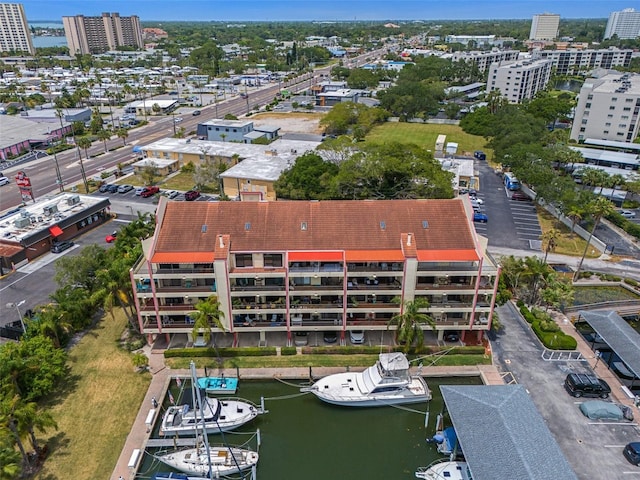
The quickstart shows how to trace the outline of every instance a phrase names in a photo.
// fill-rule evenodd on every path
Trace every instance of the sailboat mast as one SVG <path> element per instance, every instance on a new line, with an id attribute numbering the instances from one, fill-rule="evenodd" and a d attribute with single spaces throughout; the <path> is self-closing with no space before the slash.
<path id="1" fill-rule="evenodd" d="M 197 376 L 194 362 L 192 361 L 190 364 L 191 375 L 192 379 L 192 389 L 195 394 L 194 399 L 198 398 L 197 399 L 198 404 L 202 422 L 202 430 L 205 446 L 205 450 L 208 462 L 209 472 L 209 478 L 213 480 L 213 471 L 211 461 L 211 457 L 210 448 L 208 440 L 208 435 L 205 426 L 204 407 L 202 403 L 202 399 L 200 389 L 196 388 L 197 380 Z M 199 422 L 196 417 L 196 429 Z"/>

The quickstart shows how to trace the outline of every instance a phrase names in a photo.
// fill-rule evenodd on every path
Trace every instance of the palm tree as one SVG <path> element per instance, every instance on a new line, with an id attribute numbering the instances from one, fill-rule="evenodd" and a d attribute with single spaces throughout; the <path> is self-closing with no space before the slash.
<path id="1" fill-rule="evenodd" d="M 204 339 L 207 343 L 211 340 L 212 330 L 214 328 L 218 328 L 224 332 L 227 330 L 222 323 L 221 319 L 224 318 L 224 313 L 219 309 L 220 304 L 217 300 L 217 296 L 213 295 L 205 300 L 199 301 L 195 306 L 195 312 L 191 314 L 194 321 L 194 325 L 192 331 L 192 336 L 195 338 L 198 334 L 202 333 Z"/>
<path id="2" fill-rule="evenodd" d="M 85 137 L 80 137 L 77 141 L 77 146 L 80 148 L 84 149 L 86 158 L 89 159 L 88 150 L 92 145 L 92 141 L 88 137 L 84 136 Z"/>
<path id="3" fill-rule="evenodd" d="M 116 132 L 116 134 L 119 138 L 123 139 L 123 146 L 126 146 L 126 140 L 128 136 L 128 132 L 127 129 L 123 128 L 119 128 Z"/>
<path id="4" fill-rule="evenodd" d="M 572 224 L 570 232 L 570 237 L 573 237 L 574 233 L 575 225 L 582 219 L 584 214 L 584 210 L 581 206 L 577 205 L 572 205 L 569 209 L 566 216 L 572 220 Z"/>
<path id="5" fill-rule="evenodd" d="M 603 197 L 596 197 L 591 203 L 587 205 L 587 212 L 592 216 L 594 223 L 589 236 L 586 242 L 585 248 L 575 273 L 572 280 L 576 281 L 579 277 L 580 271 L 585 257 L 589 248 L 591 240 L 598 225 L 602 217 L 609 215 L 615 210 L 615 207 L 611 201 Z"/>
<path id="6" fill-rule="evenodd" d="M 406 302 L 401 312 L 393 316 L 389 321 L 387 326 L 387 330 L 392 326 L 396 326 L 395 333 L 395 342 L 402 346 L 405 353 L 408 352 L 415 340 L 417 349 L 421 348 L 424 342 L 424 335 L 421 325 L 428 324 L 435 331 L 435 323 L 433 319 L 429 314 L 420 311 L 429 308 L 429 302 L 423 298 L 416 298 L 415 300 Z"/>
<path id="7" fill-rule="evenodd" d="M 51 338 L 55 347 L 59 348 L 65 344 L 68 334 L 73 330 L 73 326 L 65 318 L 65 314 L 64 310 L 53 305 L 49 305 L 38 309 L 33 321 L 30 322 L 29 327 L 33 326 L 41 335 Z"/>
<path id="8" fill-rule="evenodd" d="M 539 302 L 539 290 L 541 289 L 540 284 L 541 280 L 545 283 L 548 275 L 551 271 L 550 267 L 536 256 L 526 257 L 524 261 L 525 269 L 522 274 L 523 279 L 527 280 L 529 289 L 528 302 L 531 305 L 537 305 Z"/>
<path id="9" fill-rule="evenodd" d="M 110 130 L 102 129 L 96 133 L 99 140 L 103 141 L 105 154 L 106 152 L 107 154 L 107 143 L 105 142 L 111 138 L 111 134 Z"/>
<path id="10" fill-rule="evenodd" d="M 554 228 L 553 228 L 543 233 L 542 237 L 542 241 L 546 244 L 545 250 L 545 254 L 543 262 L 545 264 L 547 264 L 547 258 L 549 251 L 553 251 L 556 247 L 557 241 L 560 236 L 560 231 Z"/>

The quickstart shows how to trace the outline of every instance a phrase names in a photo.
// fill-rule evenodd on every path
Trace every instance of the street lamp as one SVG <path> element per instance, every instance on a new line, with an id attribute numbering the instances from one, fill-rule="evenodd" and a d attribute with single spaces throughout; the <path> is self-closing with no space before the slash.
<path id="1" fill-rule="evenodd" d="M 26 303 L 26 300 L 19 301 L 21 302 L 15 303 L 11 302 L 6 304 L 7 309 L 8 308 L 16 308 L 23 331 L 24 332 L 26 332 L 26 328 L 23 319 L 22 315 L 20 311 L 19 307 Z"/>

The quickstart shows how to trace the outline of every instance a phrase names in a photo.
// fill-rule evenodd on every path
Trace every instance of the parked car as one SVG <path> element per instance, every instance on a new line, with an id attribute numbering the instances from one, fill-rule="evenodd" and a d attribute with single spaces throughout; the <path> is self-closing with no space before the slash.
<path id="1" fill-rule="evenodd" d="M 586 401 L 580 404 L 579 409 L 587 418 L 595 420 L 612 420 L 619 421 L 624 418 L 624 413 L 618 406 L 610 402 L 599 400 L 592 400 L 590 401 Z"/>
<path id="2" fill-rule="evenodd" d="M 108 192 L 110 185 L 105 183 L 105 184 L 100 185 L 99 190 L 100 193 L 104 193 Z"/>
<path id="3" fill-rule="evenodd" d="M 297 346 L 306 346 L 308 342 L 308 332 L 295 331 L 294 336 L 294 345 Z"/>
<path id="4" fill-rule="evenodd" d="M 640 465 L 640 442 L 631 442 L 626 445 L 623 451 L 623 454 L 628 461 L 632 464 L 637 466 Z"/>
<path id="5" fill-rule="evenodd" d="M 119 186 L 117 191 L 122 194 L 125 193 L 126 193 L 134 189 L 133 185 L 125 184 Z"/>
<path id="6" fill-rule="evenodd" d="M 60 253 L 70 248 L 74 245 L 74 242 L 70 241 L 61 241 L 52 245 L 51 250 L 52 253 Z"/>
<path id="7" fill-rule="evenodd" d="M 3 176 L 1 177 L 0 178 L 0 186 L 6 185 L 10 183 L 10 182 L 9 178 Z"/>
<path id="8" fill-rule="evenodd" d="M 459 334 L 456 332 L 445 332 L 444 337 L 445 341 L 450 342 L 458 342 L 459 340 Z"/>
<path id="9" fill-rule="evenodd" d="M 335 331 L 327 331 L 323 333 L 323 338 L 326 343 L 331 344 L 336 343 L 338 339 L 338 333 Z"/>
<path id="10" fill-rule="evenodd" d="M 199 116 L 201 113 L 201 111 L 199 110 L 194 110 L 192 113 L 193 116 Z"/>
<path id="11" fill-rule="evenodd" d="M 112 243 L 116 241 L 117 236 L 118 232 L 117 231 L 113 231 L 113 232 L 105 237 L 106 244 L 107 243 Z"/>
<path id="12" fill-rule="evenodd" d="M 474 158 L 478 159 L 479 160 L 486 160 L 486 155 L 483 151 L 479 151 L 479 150 L 474 152 Z"/>
<path id="13" fill-rule="evenodd" d="M 479 212 L 474 212 L 473 221 L 476 222 L 483 223 L 487 223 L 488 221 L 488 217 L 485 213 Z"/>
<path id="14" fill-rule="evenodd" d="M 350 342 L 355 345 L 362 344 L 364 343 L 365 339 L 365 332 L 362 330 L 350 330 L 349 333 Z"/>
<path id="15" fill-rule="evenodd" d="M 483 200 L 476 197 L 471 197 L 470 200 L 472 205 L 483 205 L 484 203 L 484 201 Z"/>
<path id="16" fill-rule="evenodd" d="M 140 194 L 141 197 L 146 198 L 151 196 L 157 193 L 159 193 L 160 190 L 158 186 L 148 186 L 144 188 Z"/>
<path id="17" fill-rule="evenodd" d="M 173 190 L 174 191 L 170 191 L 170 193 L 166 196 L 170 199 L 172 199 L 176 197 L 180 194 L 180 192 Z"/>
<path id="18" fill-rule="evenodd" d="M 136 196 L 140 196 L 142 192 L 143 192 L 146 187 L 136 187 L 135 190 L 135 194 Z"/>
<path id="19" fill-rule="evenodd" d="M 119 189 L 119 185 L 109 185 L 107 189 L 107 192 L 110 193 L 117 193 Z"/>
<path id="20" fill-rule="evenodd" d="M 610 386 L 603 380 L 591 374 L 577 373 L 569 373 L 565 379 L 564 385 L 569 394 L 577 398 L 582 397 L 593 397 L 608 398 L 611 391 Z"/>
<path id="21" fill-rule="evenodd" d="M 184 195 L 186 201 L 193 201 L 197 199 L 200 195 L 200 192 L 195 190 L 189 190 L 191 191 L 187 191 Z"/>
<path id="22" fill-rule="evenodd" d="M 626 218 L 634 218 L 636 217 L 636 213 L 634 211 L 626 210 L 622 209 L 624 210 L 618 210 L 617 212 L 622 216 Z"/>
<path id="23" fill-rule="evenodd" d="M 518 201 L 531 201 L 531 198 L 522 192 L 518 191 L 515 191 L 511 196 L 511 200 Z"/>

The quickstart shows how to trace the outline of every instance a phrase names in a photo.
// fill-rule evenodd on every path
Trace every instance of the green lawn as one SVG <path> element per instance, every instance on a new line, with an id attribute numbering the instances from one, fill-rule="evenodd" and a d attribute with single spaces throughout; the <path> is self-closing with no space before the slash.
<path id="1" fill-rule="evenodd" d="M 458 153 L 467 152 L 471 154 L 476 150 L 483 150 L 487 155 L 489 161 L 493 156 L 493 150 L 486 148 L 486 141 L 483 137 L 467 134 L 458 125 L 446 125 L 403 123 L 386 122 L 387 123 L 374 127 L 372 131 L 367 135 L 365 141 L 371 143 L 387 143 L 391 142 L 410 143 L 416 144 L 428 150 L 434 151 L 435 147 L 435 143 L 438 135 L 443 134 L 447 136 L 447 142 L 453 142 L 458 143 Z"/>

